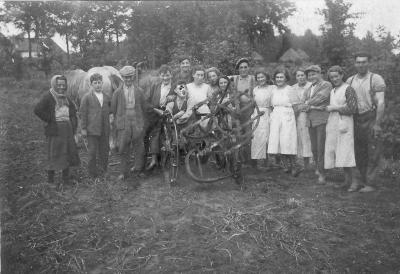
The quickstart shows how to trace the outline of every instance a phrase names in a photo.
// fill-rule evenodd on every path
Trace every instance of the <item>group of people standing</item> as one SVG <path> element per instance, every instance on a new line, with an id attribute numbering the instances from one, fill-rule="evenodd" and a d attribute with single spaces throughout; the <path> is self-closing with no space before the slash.
<path id="1" fill-rule="evenodd" d="M 209 113 L 221 96 L 228 94 L 227 98 L 240 94 L 237 104 L 232 107 L 241 109 L 239 123 L 248 125 L 243 131 L 252 131 L 252 125 L 245 122 L 258 114 L 249 104 L 253 101 L 263 113 L 254 129 L 252 143 L 242 148 L 242 162 L 260 166 L 268 164 L 267 155 L 274 155 L 280 158 L 287 172 L 297 177 L 301 170 L 297 164 L 297 157 L 304 158 L 304 167 L 308 168 L 312 156 L 316 165 L 317 183 L 325 184 L 325 169 L 344 167 L 345 179 L 349 191 L 369 192 L 374 190 L 374 184 L 381 148 L 380 135 L 384 104 L 385 83 L 380 75 L 371 73 L 368 68 L 370 56 L 361 52 L 354 57 L 357 74 L 344 81 L 344 70 L 338 66 L 331 67 L 327 72 L 328 81 L 323 80 L 322 70 L 317 64 L 295 71 L 296 85 L 289 86 L 290 75 L 286 69 L 278 68 L 272 76 L 264 69 L 257 69 L 254 75 L 250 75 L 250 61 L 243 57 L 235 64 L 239 74 L 234 76 L 225 76 L 215 67 L 205 69 L 201 66 L 191 66 L 190 58 L 184 57 L 180 60 L 180 71 L 175 73 L 168 65 L 162 65 L 159 70 L 159 78 L 148 85 L 141 88 L 135 81 L 136 72 L 133 66 L 125 66 L 120 71 L 124 85 L 116 90 L 110 99 L 102 90 L 102 75 L 93 73 L 90 78 L 90 91 L 81 99 L 79 111 L 82 135 L 87 138 L 89 159 L 88 166 L 89 176 L 96 177 L 105 173 L 108 165 L 110 122 L 115 124 L 117 132 L 117 149 L 121 159 L 121 172 L 119 179 L 126 179 L 132 170 L 129 163 L 133 148 L 135 161 L 133 171 L 139 176 L 144 176 L 144 171 L 150 171 L 156 166 L 160 149 L 161 118 L 167 111 L 171 113 L 179 127 L 192 122 L 195 117 L 194 113 Z M 64 182 L 69 180 L 69 166 L 79 165 L 79 158 L 73 138 L 77 127 L 77 110 L 73 102 L 65 96 L 67 81 L 63 75 L 55 75 L 51 82 L 51 88 L 35 107 L 35 114 L 46 123 L 45 131 L 48 141 L 48 180 L 53 183 L 55 171 L 62 170 Z M 354 173 L 356 165 L 362 178 L 355 179 Z M 151 154 L 151 159 L 146 166 L 147 153 Z"/>
<path id="2" fill-rule="evenodd" d="M 312 65 L 304 69 L 300 68 L 295 71 L 296 84 L 289 87 L 290 74 L 284 69 L 277 69 L 273 75 L 274 85 L 268 85 L 269 75 L 262 71 L 256 71 L 255 78 L 257 84 L 254 88 L 252 94 L 257 104 L 265 113 L 261 118 L 259 126 L 255 131 L 251 149 L 251 158 L 259 160 L 267 159 L 267 155 L 279 155 L 284 164 L 286 170 L 296 177 L 300 171 L 296 164 L 296 157 L 303 158 L 305 168 L 309 167 L 310 157 L 314 159 L 316 170 L 318 184 L 326 184 L 326 169 L 343 168 L 345 176 L 345 184 L 349 191 L 372 192 L 374 188 L 382 148 L 381 131 L 381 124 L 385 106 L 384 102 L 385 82 L 381 76 L 369 71 L 370 56 L 365 53 L 357 53 L 355 57 L 355 67 L 358 73 L 344 80 L 344 69 L 339 66 L 333 66 L 327 70 L 326 76 L 328 81 L 324 80 L 321 68 L 317 65 Z"/>

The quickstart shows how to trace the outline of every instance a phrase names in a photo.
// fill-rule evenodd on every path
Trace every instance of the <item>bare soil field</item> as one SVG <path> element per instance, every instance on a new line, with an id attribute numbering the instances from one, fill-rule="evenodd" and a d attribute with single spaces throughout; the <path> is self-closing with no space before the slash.
<path id="1" fill-rule="evenodd" d="M 132 178 L 124 182 L 116 181 L 117 158 L 112 156 L 109 179 L 89 180 L 86 174 L 86 151 L 81 149 L 82 168 L 74 172 L 73 183 L 60 191 L 47 183 L 43 163 L 45 155 L 45 138 L 43 134 L 43 123 L 33 115 L 33 107 L 45 89 L 45 85 L 8 85 L 4 82 L 0 85 L 1 183 L 1 229 L 2 273 L 238 273 L 400 273 L 400 179 L 381 176 L 378 184 L 379 190 L 369 194 L 352 193 L 333 187 L 343 179 L 340 172 L 330 172 L 328 185 L 316 185 L 314 172 L 305 172 L 295 179 L 279 171 L 259 171 L 249 168 L 244 170 L 246 188 L 242 190 L 230 180 L 204 185 L 192 182 L 182 169 L 178 187 L 171 187 L 165 183 L 159 169 L 142 179 Z"/>

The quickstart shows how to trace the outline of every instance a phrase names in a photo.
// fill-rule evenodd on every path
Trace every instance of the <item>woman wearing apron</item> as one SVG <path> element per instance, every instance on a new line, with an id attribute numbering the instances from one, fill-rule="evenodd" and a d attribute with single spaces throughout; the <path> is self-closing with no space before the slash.
<path id="1" fill-rule="evenodd" d="M 286 83 L 290 80 L 288 71 L 284 69 L 277 69 L 274 74 L 274 78 L 276 85 L 272 89 L 272 94 L 271 103 L 273 110 L 270 116 L 270 130 L 268 148 L 268 154 L 281 155 L 286 167 L 286 172 L 291 172 L 293 176 L 297 176 L 299 174 L 300 170 L 296 168 L 297 142 L 296 120 L 290 97 L 292 87 Z"/>
<path id="2" fill-rule="evenodd" d="M 62 170 L 62 178 L 64 184 L 68 184 L 70 179 L 69 170 L 70 166 L 80 166 L 80 161 L 76 144 L 74 138 L 77 126 L 77 111 L 75 105 L 70 98 L 65 95 L 67 88 L 67 80 L 65 76 L 61 75 L 54 75 L 51 80 L 51 87 L 49 91 L 45 93 L 35 107 L 34 112 L 40 119 L 46 123 L 45 128 L 45 134 L 47 141 L 47 162 L 46 166 L 48 177 L 48 182 L 53 185 L 56 171 Z M 63 184 L 59 183 L 58 186 L 61 188 Z"/>
<path id="3" fill-rule="evenodd" d="M 256 72 L 255 77 L 258 84 L 253 91 L 253 96 L 256 103 L 260 111 L 265 113 L 260 117 L 258 125 L 254 132 L 251 144 L 251 160 L 257 160 L 257 167 L 262 166 L 263 159 L 267 159 L 267 146 L 269 135 L 269 117 L 271 104 L 272 86 L 268 84 L 270 83 L 270 77 L 268 73 L 264 70 L 260 70 Z M 254 110 L 252 118 L 258 113 Z M 256 121 L 253 122 L 253 128 L 256 124 Z"/>
<path id="4" fill-rule="evenodd" d="M 301 110 L 296 111 L 296 104 L 293 106 L 296 114 L 296 122 L 297 130 L 298 146 L 297 155 L 299 158 L 303 158 L 304 164 L 304 169 L 308 169 L 309 167 L 310 158 L 312 157 L 311 142 L 309 132 L 307 125 L 307 113 Z M 294 102 L 301 104 L 305 102 L 305 91 L 312 85 L 307 80 L 305 73 L 303 69 L 297 69 L 295 75 L 297 83 L 292 86 L 293 92 Z"/>
<path id="5" fill-rule="evenodd" d="M 345 176 L 345 184 L 350 185 L 348 191 L 352 192 L 357 190 L 357 185 L 355 181 L 352 177 L 352 169 L 356 166 L 354 150 L 354 131 L 353 114 L 357 112 L 357 98 L 354 89 L 349 86 L 348 84 L 343 82 L 344 73 L 342 68 L 338 66 L 333 66 L 328 71 L 328 76 L 334 87 L 331 92 L 330 97 L 330 105 L 327 106 L 326 110 L 330 113 L 327 123 L 326 130 L 325 153 L 325 169 L 343 167 Z"/>

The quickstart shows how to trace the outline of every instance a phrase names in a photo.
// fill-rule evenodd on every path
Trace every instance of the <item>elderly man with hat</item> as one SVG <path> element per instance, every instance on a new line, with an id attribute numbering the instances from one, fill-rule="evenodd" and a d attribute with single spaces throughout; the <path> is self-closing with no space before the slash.
<path id="1" fill-rule="evenodd" d="M 234 91 L 239 94 L 243 94 L 240 98 L 240 109 L 243 109 L 247 107 L 249 103 L 249 97 L 253 97 L 253 90 L 256 84 L 255 77 L 249 74 L 250 69 L 250 65 L 249 59 L 245 58 L 240 58 L 235 65 L 235 69 L 239 71 L 239 75 L 229 77 L 233 80 L 233 85 Z M 240 123 L 243 124 L 250 120 L 254 110 L 253 106 L 243 111 L 240 116 Z M 246 162 L 250 162 L 251 158 L 251 153 L 250 144 L 248 144 L 243 147 L 242 155 L 242 160 Z M 251 131 L 252 126 L 250 123 L 243 131 L 247 132 Z"/>
<path id="2" fill-rule="evenodd" d="M 135 68 L 131 66 L 124 66 L 120 71 L 124 83 L 123 87 L 115 91 L 112 97 L 111 110 L 114 115 L 114 119 L 117 132 L 117 141 L 118 151 L 121 157 L 121 163 L 122 173 L 118 178 L 122 180 L 126 178 L 129 174 L 129 161 L 131 153 L 131 147 L 134 147 L 135 171 L 140 177 L 143 176 L 144 160 L 144 147 L 143 140 L 144 134 L 145 114 L 148 109 L 148 105 L 143 95 L 143 90 L 134 83 L 135 77 Z"/>
<path id="3" fill-rule="evenodd" d="M 305 71 L 307 78 L 311 82 L 311 86 L 305 91 L 305 102 L 299 109 L 300 111 L 304 111 L 308 113 L 307 118 L 307 125 L 309 128 L 313 157 L 316 164 L 316 175 L 318 175 L 318 184 L 325 184 L 324 158 L 325 149 L 326 127 L 327 121 L 330 113 L 326 111 L 326 107 L 329 105 L 330 95 L 332 88 L 331 83 L 323 80 L 320 66 L 316 65 L 310 65 Z"/>

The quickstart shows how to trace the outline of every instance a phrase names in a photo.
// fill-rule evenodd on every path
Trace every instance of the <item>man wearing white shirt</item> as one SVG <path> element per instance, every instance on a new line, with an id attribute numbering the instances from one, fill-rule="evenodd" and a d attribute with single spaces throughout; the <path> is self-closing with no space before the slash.
<path id="1" fill-rule="evenodd" d="M 159 140 L 160 133 L 161 129 L 161 116 L 163 115 L 167 102 L 167 96 L 173 94 L 172 85 L 172 71 L 170 67 L 166 65 L 162 65 L 159 70 L 159 75 L 160 81 L 156 82 L 150 87 L 150 91 L 149 98 L 147 99 L 152 108 L 151 108 L 147 114 L 147 122 L 145 138 L 145 144 L 149 138 L 150 152 L 152 158 L 150 163 L 146 168 L 146 170 L 151 170 L 156 166 L 157 162 L 157 157 L 160 151 Z"/>
<path id="2" fill-rule="evenodd" d="M 187 85 L 188 98 L 187 105 L 187 109 L 185 113 L 178 119 L 177 118 L 177 123 L 180 124 L 186 123 L 193 115 L 194 107 L 197 109 L 197 113 L 202 114 L 211 113 L 207 103 L 203 104 L 197 108 L 198 103 L 206 102 L 211 98 L 213 92 L 209 84 L 204 83 L 205 74 L 205 70 L 202 66 L 197 66 L 193 68 L 193 75 L 194 81 Z M 208 122 L 208 119 L 206 119 L 199 124 L 204 128 L 205 128 Z"/>
<path id="3" fill-rule="evenodd" d="M 91 85 L 90 87 L 91 91 L 82 98 L 80 107 L 81 125 L 81 132 L 84 137 L 87 137 L 88 143 L 88 169 L 90 177 L 96 177 L 106 172 L 108 163 L 109 147 L 109 140 L 110 126 L 109 122 L 110 104 L 111 99 L 103 92 L 103 85 L 102 76 L 96 72 L 95 74 L 91 75 L 90 80 Z M 99 166 L 96 165 L 98 155 Z"/>

